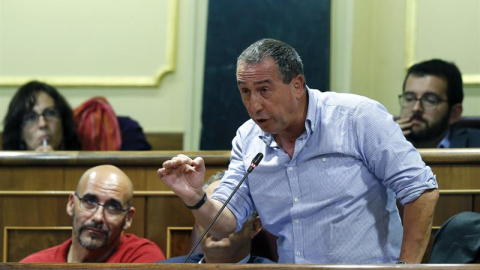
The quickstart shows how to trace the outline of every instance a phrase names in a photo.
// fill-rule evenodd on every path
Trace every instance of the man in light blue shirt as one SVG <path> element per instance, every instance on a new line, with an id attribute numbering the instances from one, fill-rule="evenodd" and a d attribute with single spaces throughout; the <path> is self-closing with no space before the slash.
<path id="1" fill-rule="evenodd" d="M 278 237 L 277 245 L 280 263 L 394 263 L 400 260 L 409 263 L 420 263 L 428 243 L 435 205 L 438 198 L 438 187 L 433 173 L 410 143 L 406 141 L 399 127 L 381 104 L 366 98 L 349 94 L 324 93 L 307 88 L 301 59 L 294 49 L 281 41 L 264 39 L 254 43 L 239 56 L 237 64 L 237 82 L 243 102 L 251 118 L 239 128 L 234 139 L 229 168 L 212 197 L 207 198 L 201 188 L 205 171 L 203 159 L 180 155 L 164 163 L 157 175 L 190 207 L 198 222 L 206 228 L 244 175 L 256 153 L 263 153 L 264 159 L 240 187 L 212 228 L 212 234 L 222 237 L 240 229 L 247 218 L 256 207 L 266 229 Z M 404 205 L 403 227 L 396 204 L 397 199 Z"/>

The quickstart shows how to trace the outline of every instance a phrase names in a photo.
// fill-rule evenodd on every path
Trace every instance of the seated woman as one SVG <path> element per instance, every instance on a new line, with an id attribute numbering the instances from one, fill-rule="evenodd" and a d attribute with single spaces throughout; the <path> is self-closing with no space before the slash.
<path id="1" fill-rule="evenodd" d="M 88 100 L 74 110 L 70 106 L 66 100 L 53 86 L 37 81 L 31 81 L 20 88 L 11 100 L 7 114 L 4 120 L 3 143 L 3 150 L 31 150 L 42 151 L 65 150 L 84 150 L 97 151 L 108 150 L 112 151 L 121 150 L 152 150 L 141 127 L 135 120 L 125 116 L 117 116 L 104 97 L 95 97 Z"/>
<path id="2" fill-rule="evenodd" d="M 53 87 L 45 83 L 36 81 L 32 81 L 20 87 L 10 102 L 7 113 L 4 120 L 3 139 L 3 150 L 30 150 L 41 151 L 64 150 L 81 150 L 81 145 L 77 135 L 71 107 L 62 95 Z"/>

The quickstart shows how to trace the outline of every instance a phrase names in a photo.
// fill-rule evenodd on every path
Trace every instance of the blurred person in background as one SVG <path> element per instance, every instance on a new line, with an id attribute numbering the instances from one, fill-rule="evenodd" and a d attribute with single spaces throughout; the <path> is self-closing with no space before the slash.
<path id="1" fill-rule="evenodd" d="M 462 104 L 464 96 L 462 78 L 461 72 L 455 64 L 439 59 L 434 59 L 418 63 L 409 68 L 404 80 L 402 93 L 399 97 L 401 109 L 400 118 L 396 120 L 408 141 L 409 141 L 417 148 L 453 148 L 480 147 L 480 130 L 468 128 L 455 128 L 454 126 L 461 118 L 463 109 Z"/>
<path id="2" fill-rule="evenodd" d="M 32 81 L 22 86 L 12 98 L 4 121 L 3 142 L 3 150 L 32 150 L 44 152 L 58 150 L 111 151 L 128 150 L 152 150 L 151 146 L 147 140 L 142 128 L 139 123 L 127 116 L 117 116 L 115 112 L 105 97 L 93 97 L 83 103 L 73 110 L 66 100 L 53 86 L 37 81 Z"/>
<path id="3" fill-rule="evenodd" d="M 31 81 L 20 87 L 11 100 L 4 120 L 3 139 L 3 150 L 29 150 L 42 151 L 65 150 L 81 150 L 81 145 L 76 132 L 72 109 L 66 100 L 54 87 L 42 82 L 35 81 Z"/>

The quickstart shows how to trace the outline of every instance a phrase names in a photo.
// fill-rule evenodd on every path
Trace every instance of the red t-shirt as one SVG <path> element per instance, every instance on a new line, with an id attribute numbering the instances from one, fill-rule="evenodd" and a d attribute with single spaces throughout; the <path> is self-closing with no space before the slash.
<path id="1" fill-rule="evenodd" d="M 157 261 L 164 260 L 165 256 L 157 245 L 148 239 L 138 237 L 132 234 L 122 234 L 121 237 L 120 243 L 115 252 L 109 257 L 105 263 L 153 263 Z M 22 263 L 66 263 L 67 255 L 72 241 L 71 237 L 70 239 L 61 244 L 35 253 L 28 256 L 20 261 Z"/>

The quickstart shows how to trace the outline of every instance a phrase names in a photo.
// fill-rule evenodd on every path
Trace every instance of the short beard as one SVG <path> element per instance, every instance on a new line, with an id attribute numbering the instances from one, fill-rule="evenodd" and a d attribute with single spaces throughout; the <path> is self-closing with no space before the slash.
<path id="1" fill-rule="evenodd" d="M 90 251 L 93 251 L 101 249 L 107 246 L 108 240 L 108 230 L 104 230 L 101 225 L 96 225 L 93 223 L 89 223 L 91 224 L 82 225 L 79 229 L 77 233 L 74 226 L 73 230 L 74 234 L 77 241 L 81 246 Z M 85 243 L 81 238 L 82 232 L 89 228 L 92 228 L 101 229 L 105 237 L 101 245 L 99 246 L 94 245 Z M 72 224 L 75 224 L 75 213 L 73 213 L 72 216 Z"/>
<path id="2" fill-rule="evenodd" d="M 99 246 L 92 244 L 88 244 L 84 242 L 81 238 L 82 232 L 89 228 L 93 228 L 100 229 L 102 228 L 97 228 L 100 227 L 93 224 L 89 224 L 91 225 L 84 225 L 80 227 L 78 234 L 76 236 L 78 243 L 80 243 L 81 246 L 90 251 L 93 251 L 101 249 L 107 246 L 108 240 L 108 231 L 102 229 L 102 233 L 105 237 L 104 237 L 103 241 L 100 246 Z"/>
<path id="3" fill-rule="evenodd" d="M 411 134 L 407 136 L 407 140 L 414 142 L 421 142 L 419 143 L 427 142 L 436 138 L 446 131 L 449 127 L 449 123 L 450 109 L 438 122 L 431 125 L 422 118 L 423 119 L 419 119 L 425 123 L 425 127 L 423 130 L 417 131 L 414 132 L 413 129 Z"/>

